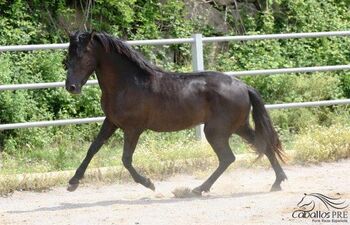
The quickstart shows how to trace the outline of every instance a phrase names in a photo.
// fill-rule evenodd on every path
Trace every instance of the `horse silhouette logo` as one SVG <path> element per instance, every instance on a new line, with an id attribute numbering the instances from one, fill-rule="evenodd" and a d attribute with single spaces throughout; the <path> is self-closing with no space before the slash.
<path id="1" fill-rule="evenodd" d="M 346 209 L 349 206 L 344 199 L 343 201 L 340 197 L 329 197 L 325 195 L 318 193 L 312 193 L 308 194 L 304 193 L 304 195 L 301 200 L 297 204 L 297 210 L 296 208 L 291 217 L 296 218 L 330 218 L 334 215 L 340 215 L 338 211 Z M 347 210 L 345 214 L 347 218 Z"/>
<path id="2" fill-rule="evenodd" d="M 323 206 L 328 210 L 335 209 L 344 209 L 348 207 L 350 205 L 346 204 L 346 200 L 341 200 L 339 196 L 338 198 L 329 197 L 319 193 L 312 193 L 308 194 L 304 193 L 304 195 L 297 205 L 298 206 L 300 210 L 307 211 L 311 211 L 315 209 L 317 202 L 320 207 Z"/>

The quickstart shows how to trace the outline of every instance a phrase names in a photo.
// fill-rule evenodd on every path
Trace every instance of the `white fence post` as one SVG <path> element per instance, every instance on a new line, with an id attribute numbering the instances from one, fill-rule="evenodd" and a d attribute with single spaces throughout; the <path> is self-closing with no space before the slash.
<path id="1" fill-rule="evenodd" d="M 194 41 L 192 44 L 192 65 L 193 71 L 197 72 L 205 70 L 204 69 L 203 51 L 203 47 L 202 34 L 196 34 L 192 35 Z M 197 140 L 203 140 L 205 139 L 204 130 L 204 125 L 202 124 L 196 127 L 195 135 Z"/>

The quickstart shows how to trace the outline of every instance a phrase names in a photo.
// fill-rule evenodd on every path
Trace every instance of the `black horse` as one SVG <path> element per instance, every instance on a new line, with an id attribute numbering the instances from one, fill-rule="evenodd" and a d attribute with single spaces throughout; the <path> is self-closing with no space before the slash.
<path id="1" fill-rule="evenodd" d="M 278 161 L 277 157 L 283 161 L 283 153 L 278 136 L 272 125 L 271 121 L 258 92 L 234 77 L 217 72 L 175 73 L 165 71 L 144 60 L 142 56 L 123 41 L 104 33 L 77 32 L 70 36 L 70 43 L 68 51 L 67 66 L 68 71 L 66 83 L 66 88 L 70 93 L 79 94 L 83 85 L 87 82 L 90 75 L 95 71 L 102 93 L 101 104 L 106 117 L 99 133 L 91 145 L 85 158 L 69 182 L 68 191 L 74 191 L 78 186 L 90 161 L 103 144 L 114 132 L 118 127 L 124 131 L 124 143 L 122 161 L 125 168 L 129 171 L 135 182 L 139 183 L 155 191 L 155 187 L 150 179 L 139 174 L 132 165 L 132 157 L 139 138 L 140 134 L 147 129 L 160 132 L 176 131 L 188 128 L 203 123 L 205 136 L 218 157 L 219 165 L 213 174 L 201 185 L 192 190 L 196 194 L 209 191 L 213 184 L 231 163 L 235 161 L 235 157 L 231 150 L 228 142 L 230 136 L 234 133 L 240 136 L 256 148 L 258 154 L 267 156 L 276 174 L 276 179 L 270 191 L 281 190 L 280 183 L 285 180 L 286 176 Z M 251 108 L 255 125 L 255 131 L 249 124 L 249 116 Z"/>

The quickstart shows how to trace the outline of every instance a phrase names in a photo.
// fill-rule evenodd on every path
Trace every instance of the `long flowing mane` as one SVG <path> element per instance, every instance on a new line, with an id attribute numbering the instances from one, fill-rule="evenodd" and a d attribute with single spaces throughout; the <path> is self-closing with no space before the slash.
<path id="1" fill-rule="evenodd" d="M 103 47 L 104 48 L 106 52 L 112 52 L 114 51 L 124 56 L 132 62 L 141 69 L 145 71 L 148 75 L 152 75 L 159 72 L 164 72 L 162 69 L 156 66 L 145 60 L 143 56 L 135 50 L 128 44 L 120 39 L 114 37 L 106 33 L 98 33 L 94 34 L 94 40 L 98 41 Z"/>

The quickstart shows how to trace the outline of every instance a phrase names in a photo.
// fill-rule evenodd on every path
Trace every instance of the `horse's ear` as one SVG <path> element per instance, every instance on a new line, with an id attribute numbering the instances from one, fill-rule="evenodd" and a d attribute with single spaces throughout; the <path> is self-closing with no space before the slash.
<path id="1" fill-rule="evenodd" d="M 89 42 L 93 41 L 93 40 L 95 36 L 96 34 L 97 36 L 97 32 L 93 30 L 92 32 L 91 30 L 90 37 L 90 41 Z"/>
<path id="2" fill-rule="evenodd" d="M 80 31 L 74 31 L 76 32 L 71 31 L 68 33 L 69 37 L 70 40 L 74 40 L 77 36 L 79 32 Z"/>
<path id="3" fill-rule="evenodd" d="M 74 32 L 70 32 L 68 33 L 69 39 L 72 39 L 73 38 L 75 33 Z"/>

